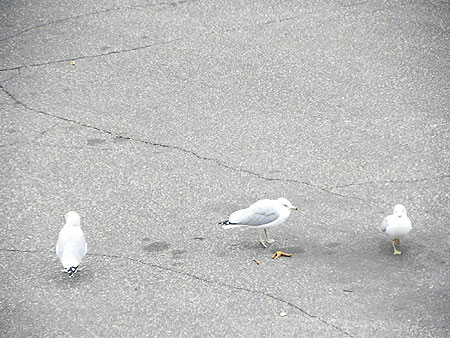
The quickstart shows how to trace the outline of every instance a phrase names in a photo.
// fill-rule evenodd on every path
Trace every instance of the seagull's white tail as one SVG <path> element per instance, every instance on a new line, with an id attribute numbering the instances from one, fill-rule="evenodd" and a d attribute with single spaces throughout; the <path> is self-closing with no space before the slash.
<path id="1" fill-rule="evenodd" d="M 227 225 L 223 225 L 222 227 L 223 229 L 238 228 L 243 228 L 247 227 L 247 225 L 235 224 L 229 224 Z"/>
<path id="2" fill-rule="evenodd" d="M 60 256 L 61 262 L 66 272 L 68 273 L 69 277 L 71 277 L 76 273 L 81 260 L 79 256 L 76 252 L 78 248 L 76 246 L 73 242 L 69 242 L 64 246 L 64 251 L 61 257 Z"/>

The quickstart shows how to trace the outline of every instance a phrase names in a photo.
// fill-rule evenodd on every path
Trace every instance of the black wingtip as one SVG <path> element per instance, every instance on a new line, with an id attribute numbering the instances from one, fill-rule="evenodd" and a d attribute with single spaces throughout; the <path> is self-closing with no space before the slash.
<path id="1" fill-rule="evenodd" d="M 229 220 L 225 220 L 217 223 L 220 225 L 226 225 L 230 224 Z"/>
<path id="2" fill-rule="evenodd" d="M 67 273 L 68 273 L 70 279 L 74 274 L 75 274 L 78 268 L 78 266 L 74 267 L 71 267 L 67 269 Z"/>

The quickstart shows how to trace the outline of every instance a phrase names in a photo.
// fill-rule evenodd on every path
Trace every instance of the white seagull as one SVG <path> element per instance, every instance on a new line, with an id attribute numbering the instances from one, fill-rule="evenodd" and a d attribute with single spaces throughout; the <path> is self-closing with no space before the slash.
<path id="1" fill-rule="evenodd" d="M 397 249 L 394 245 L 400 245 L 400 239 L 404 237 L 411 231 L 412 227 L 411 222 L 406 212 L 406 208 L 400 204 L 394 206 L 393 214 L 386 216 L 380 226 L 380 230 L 386 233 L 391 240 L 391 242 L 394 248 L 394 255 L 399 255 L 403 253 Z"/>
<path id="2" fill-rule="evenodd" d="M 287 220 L 290 215 L 292 210 L 299 210 L 295 207 L 285 198 L 279 198 L 276 200 L 265 199 L 257 201 L 247 208 L 236 211 L 230 214 L 229 219 L 218 223 L 222 224 L 224 229 L 237 228 L 244 228 L 257 229 L 261 244 L 265 247 L 267 247 L 263 239 L 259 230 L 264 229 L 267 244 L 268 243 L 273 243 L 274 239 L 269 239 L 266 229 L 280 224 Z"/>
<path id="3" fill-rule="evenodd" d="M 56 246 L 56 253 L 65 269 L 63 271 L 68 273 L 70 278 L 76 272 L 81 261 L 87 252 L 87 246 L 83 232 L 80 226 L 80 216 L 75 211 L 69 211 L 65 216 L 66 223 L 59 233 L 58 240 Z"/>

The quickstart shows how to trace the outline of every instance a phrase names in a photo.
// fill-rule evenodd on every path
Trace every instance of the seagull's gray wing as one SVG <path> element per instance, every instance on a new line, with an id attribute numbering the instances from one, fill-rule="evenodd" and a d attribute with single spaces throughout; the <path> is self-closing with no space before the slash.
<path id="1" fill-rule="evenodd" d="M 56 252 L 57 256 L 61 259 L 63 251 L 64 251 L 65 239 L 64 233 L 65 232 L 61 231 L 58 236 L 58 238 L 56 246 Z"/>
<path id="2" fill-rule="evenodd" d="M 269 203 L 256 203 L 249 208 L 240 210 L 234 213 L 230 217 L 230 222 L 237 224 L 247 225 L 252 226 L 259 226 L 271 223 L 275 220 L 280 216 L 276 209 Z"/>
<path id="3" fill-rule="evenodd" d="M 388 216 L 386 217 L 385 217 L 379 228 L 383 232 L 385 232 L 389 224 L 389 216 Z"/>

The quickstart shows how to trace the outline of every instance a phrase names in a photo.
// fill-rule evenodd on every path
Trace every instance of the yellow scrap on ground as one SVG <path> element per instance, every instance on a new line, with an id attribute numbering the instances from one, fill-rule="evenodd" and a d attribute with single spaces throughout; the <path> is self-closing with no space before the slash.
<path id="1" fill-rule="evenodd" d="M 281 251 L 277 251 L 273 254 L 272 259 L 277 259 L 282 256 L 284 256 L 291 257 L 292 255 L 293 254 L 289 254 Z"/>

